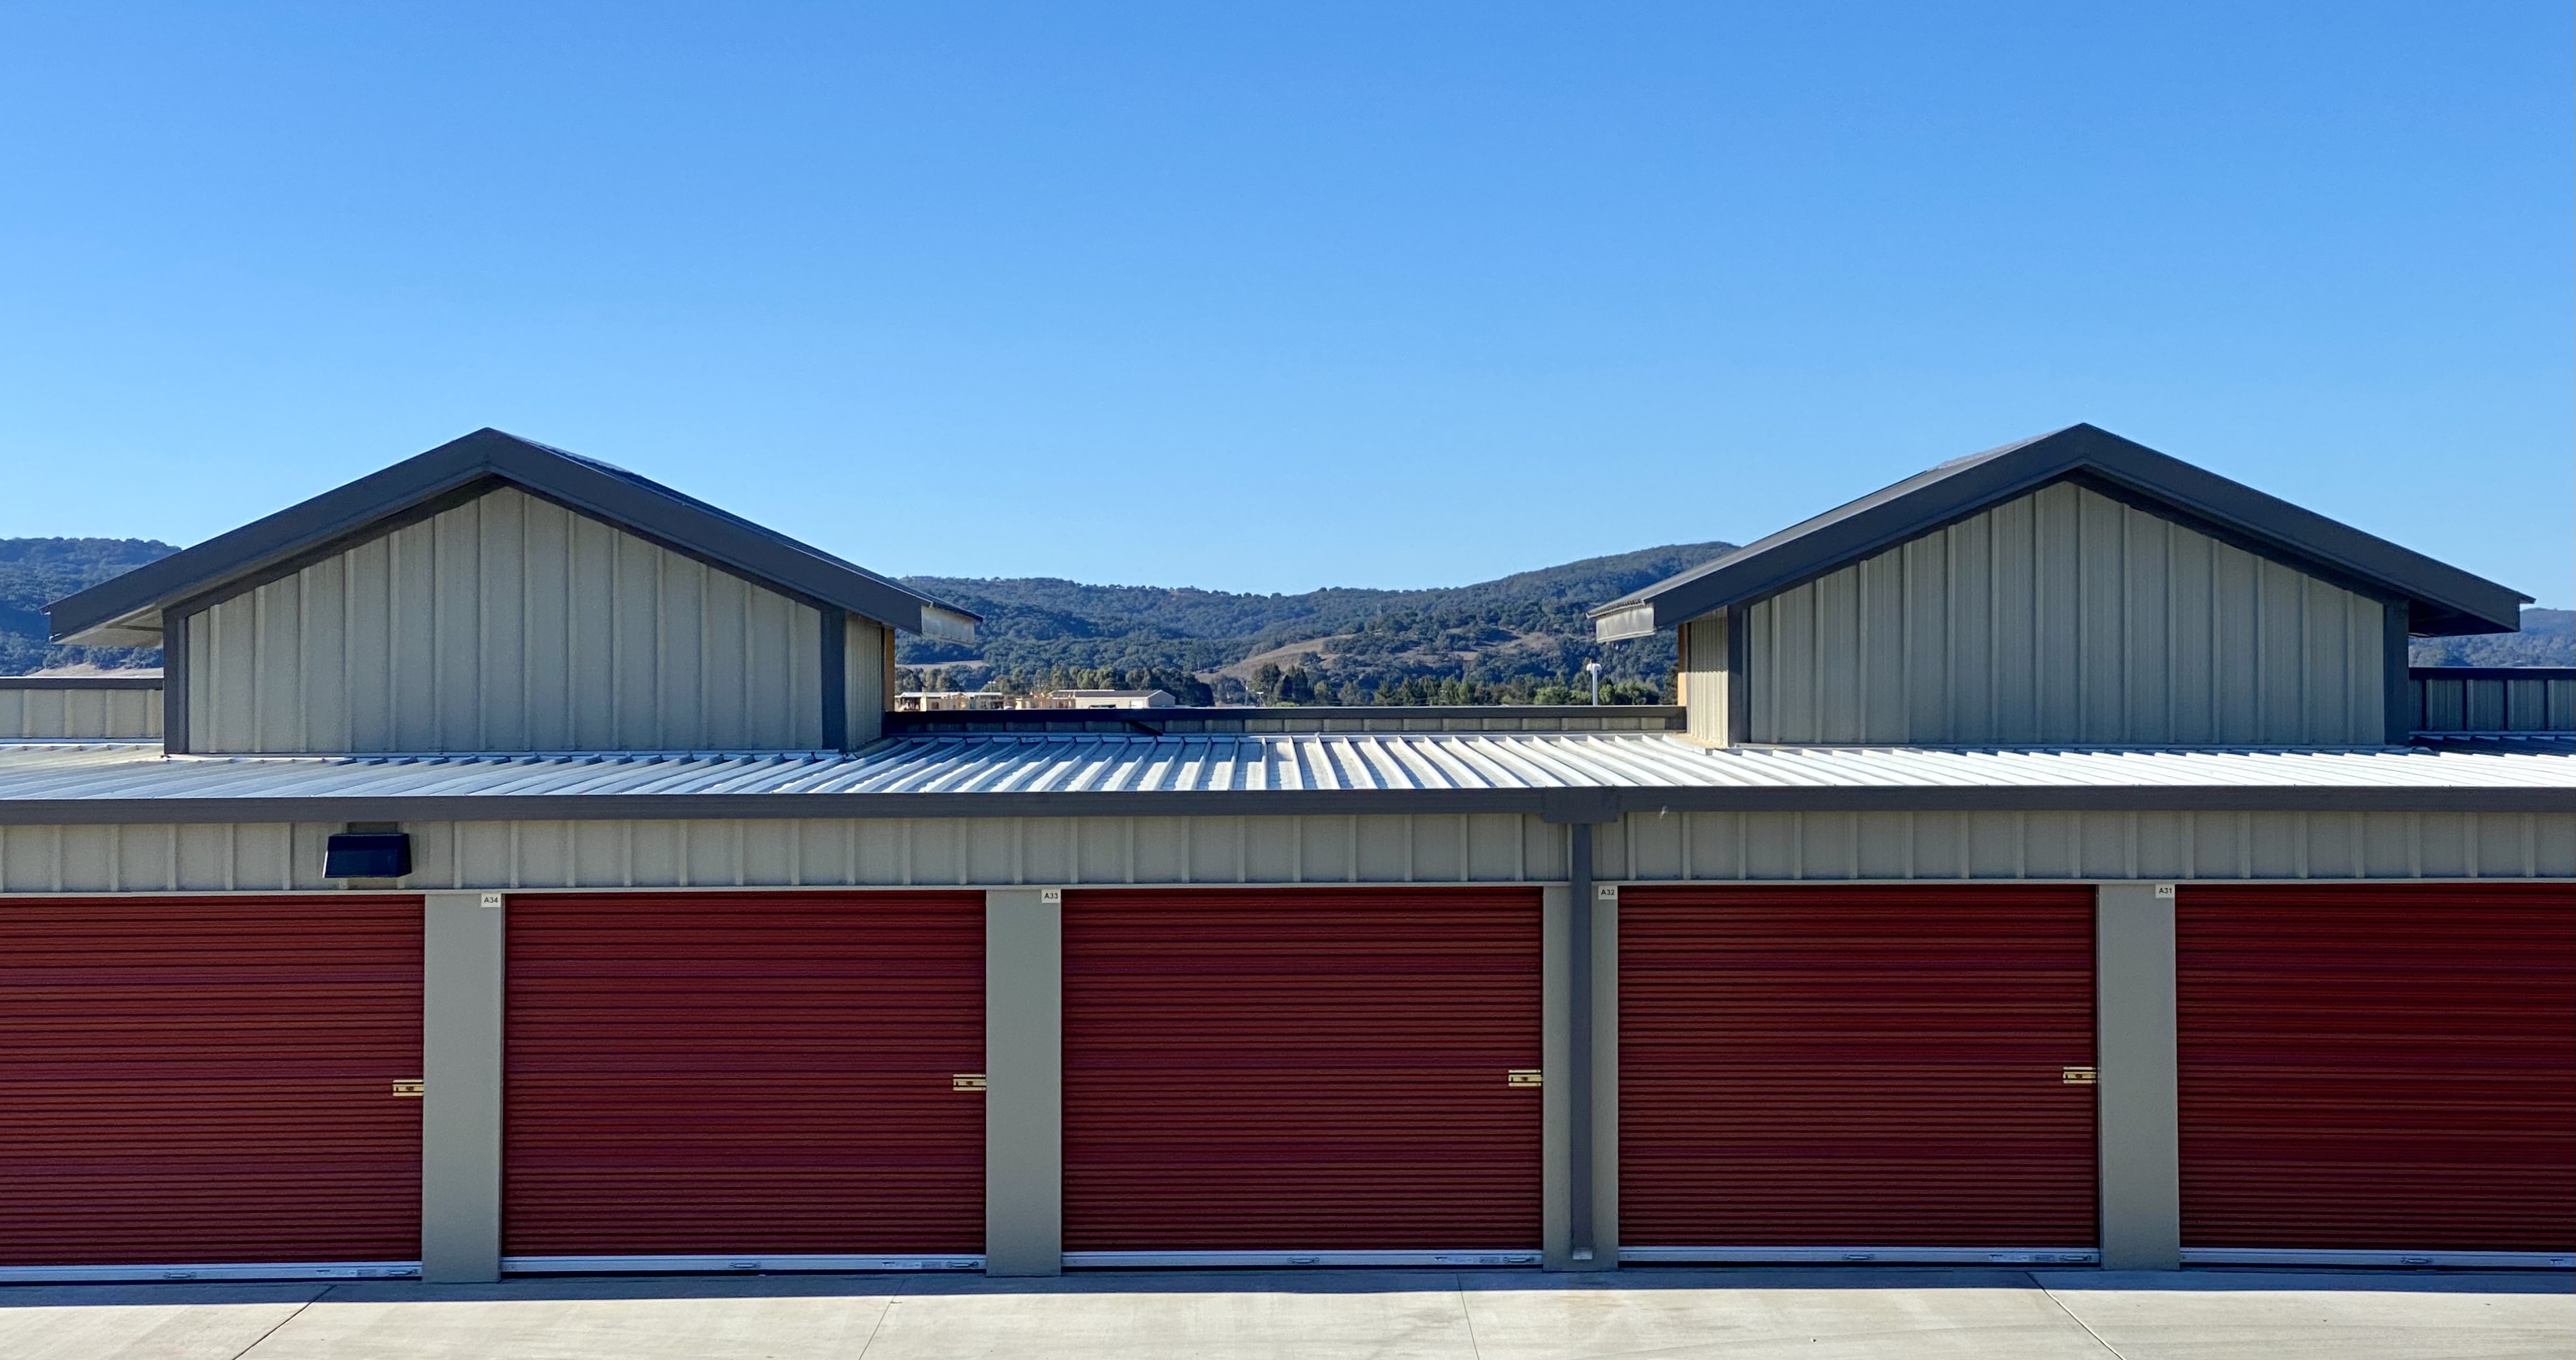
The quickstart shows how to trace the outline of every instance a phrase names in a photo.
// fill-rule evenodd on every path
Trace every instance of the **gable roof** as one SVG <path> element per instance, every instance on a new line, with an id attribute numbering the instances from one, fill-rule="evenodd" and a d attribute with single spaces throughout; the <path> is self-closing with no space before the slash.
<path id="1" fill-rule="evenodd" d="M 2072 479 L 2155 515 L 2174 520 L 2361 593 L 2408 604 L 2412 633 L 2429 636 L 2517 631 L 2520 605 L 2532 598 L 2085 423 L 2076 426 L 1948 462 L 1590 611 L 1600 641 L 1637 637 L 1725 608 L 1761 599 L 2055 482 Z"/>
<path id="2" fill-rule="evenodd" d="M 238 592 L 338 549 L 426 517 L 503 485 L 511 485 L 786 594 L 933 637 L 971 642 L 976 617 L 856 565 L 618 467 L 486 428 L 58 601 L 48 607 L 54 641 L 100 645 L 157 644 L 164 608 Z"/>

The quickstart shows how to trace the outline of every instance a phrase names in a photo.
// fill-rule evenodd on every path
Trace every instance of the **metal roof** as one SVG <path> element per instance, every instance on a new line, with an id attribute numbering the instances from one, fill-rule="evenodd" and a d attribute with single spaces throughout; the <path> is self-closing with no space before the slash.
<path id="1" fill-rule="evenodd" d="M 486 428 L 55 602 L 48 609 L 55 642 L 157 645 L 162 609 L 247 589 L 322 552 L 389 530 L 505 483 L 641 535 L 698 560 L 801 597 L 932 637 L 971 642 L 976 617 L 887 578 L 619 467 Z"/>
<path id="2" fill-rule="evenodd" d="M 106 743 L 0 743 L 0 821 L 20 823 L 367 819 L 589 819 L 666 817 L 1025 816 L 1536 811 L 1555 820 L 1604 820 L 1621 810 L 2576 810 L 2576 760 L 2565 748 L 2284 750 L 1986 749 L 1791 747 L 1708 749 L 1659 733 L 1223 734 L 991 734 L 918 736 L 883 742 L 861 753 L 584 753 L 346 756 L 163 756 L 156 745 Z"/>
<path id="3" fill-rule="evenodd" d="M 2081 424 L 1945 463 L 1590 611 L 1602 641 L 1646 635 L 1722 608 L 1763 598 L 2054 482 L 2073 479 L 2148 511 L 2214 532 L 2262 554 L 2377 597 L 2410 603 L 2410 631 L 2425 636 L 2516 631 L 2525 595 L 2093 426 Z"/>

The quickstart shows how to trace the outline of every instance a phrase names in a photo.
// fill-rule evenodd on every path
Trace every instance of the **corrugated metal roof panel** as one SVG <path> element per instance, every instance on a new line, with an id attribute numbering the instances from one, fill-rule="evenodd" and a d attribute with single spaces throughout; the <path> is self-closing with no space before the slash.
<path id="1" fill-rule="evenodd" d="M 1704 749 L 1662 734 L 1532 733 L 1300 734 L 1007 734 L 897 738 L 860 753 L 574 753 L 315 757 L 163 756 L 156 745 L 109 743 L 0 743 L 0 801 L 190 799 L 1053 794 L 1446 791 L 1635 790 L 2261 788 L 2344 789 L 2576 789 L 2576 750 L 2562 743 L 2445 744 L 2439 749 L 2296 750 L 1978 749 L 1803 747 Z"/>

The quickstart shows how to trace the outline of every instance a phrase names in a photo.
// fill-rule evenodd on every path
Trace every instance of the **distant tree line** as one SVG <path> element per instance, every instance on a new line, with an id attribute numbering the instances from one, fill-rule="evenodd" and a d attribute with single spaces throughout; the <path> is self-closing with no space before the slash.
<path id="1" fill-rule="evenodd" d="M 1285 668 L 1266 664 L 1256 669 L 1249 693 L 1255 703 L 1287 705 L 1451 706 L 1529 704 L 1555 705 L 1591 703 L 1592 693 L 1589 677 L 1578 675 L 1544 679 L 1524 675 L 1497 682 L 1475 681 L 1456 676 L 1415 675 L 1377 685 L 1354 679 L 1337 683 L 1326 675 L 1300 666 Z M 1601 704 L 1661 704 L 1673 690 L 1669 675 L 1660 683 L 1628 679 L 1603 679 L 1599 694 Z"/>
<path id="2" fill-rule="evenodd" d="M 1070 689 L 1165 690 L 1183 705 L 1202 706 L 1219 703 L 1288 706 L 1382 705 L 1412 706 L 1538 704 L 1587 704 L 1592 701 L 1589 678 L 1581 674 L 1548 678 L 1519 677 L 1499 682 L 1470 681 L 1459 677 L 1412 676 L 1380 686 L 1355 681 L 1337 682 L 1317 669 L 1266 663 L 1256 669 L 1249 685 L 1225 675 L 1212 681 L 1166 668 L 1116 669 L 1064 667 L 1003 672 L 967 663 L 934 667 L 899 667 L 897 681 L 903 690 L 938 692 L 984 692 L 1023 697 Z M 1671 675 L 1658 682 L 1605 678 L 1599 690 L 1603 705 L 1661 704 L 1675 691 Z"/>
<path id="3" fill-rule="evenodd" d="M 1097 668 L 1059 666 L 1002 670 L 984 666 L 954 665 L 928 668 L 898 667 L 897 678 L 900 689 L 934 692 L 975 691 L 1023 697 L 1070 689 L 1163 690 L 1183 705 L 1205 706 L 1218 702 L 1214 687 L 1195 676 L 1169 667 Z"/>

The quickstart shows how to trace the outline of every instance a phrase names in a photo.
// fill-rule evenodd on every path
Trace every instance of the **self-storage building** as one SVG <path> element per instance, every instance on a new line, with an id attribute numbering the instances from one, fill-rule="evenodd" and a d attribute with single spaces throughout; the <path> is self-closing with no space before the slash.
<path id="1" fill-rule="evenodd" d="M 889 713 L 894 635 L 972 639 L 971 614 L 614 467 L 484 430 L 55 604 L 58 639 L 163 648 L 162 678 L 0 683 L 0 1279 L 336 1277 L 574 1272 L 1462 1264 L 1582 1270 L 1656 1261 L 2576 1265 L 2576 674 L 2410 671 L 2408 637 L 2515 628 L 2517 593 L 2088 426 L 1939 466 L 1595 612 L 1603 639 L 1681 631 L 1683 702 L 1659 709 L 1272 709 Z"/>

